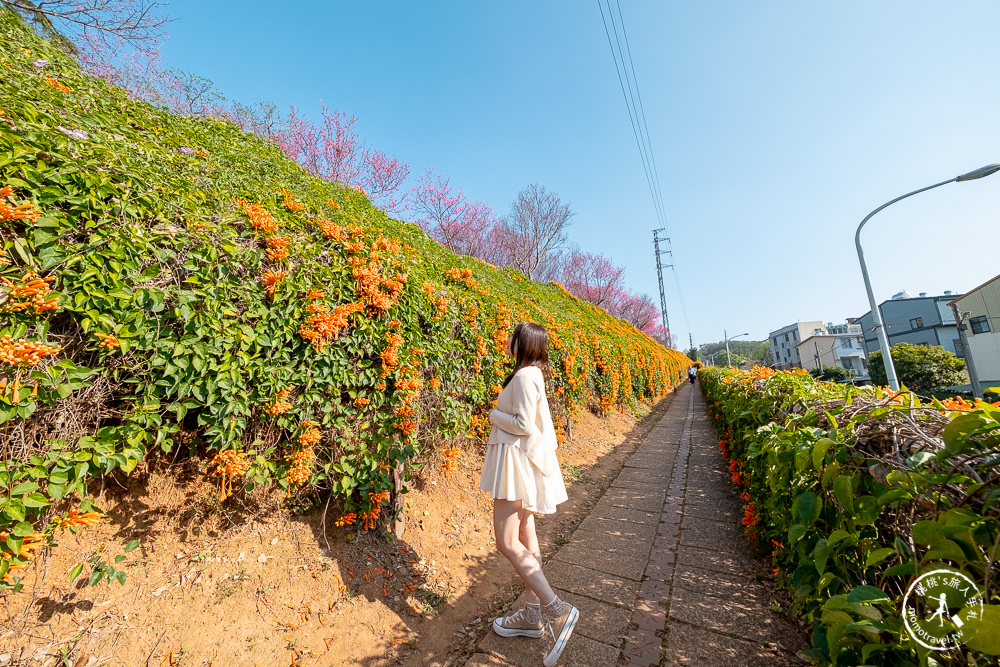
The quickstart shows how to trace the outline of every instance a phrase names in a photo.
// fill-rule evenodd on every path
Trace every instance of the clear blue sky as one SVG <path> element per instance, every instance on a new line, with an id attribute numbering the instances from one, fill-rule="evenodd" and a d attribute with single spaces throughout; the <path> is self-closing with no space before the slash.
<path id="1" fill-rule="evenodd" d="M 672 329 L 686 347 L 689 329 L 696 345 L 747 331 L 755 339 L 797 320 L 843 321 L 869 310 L 854 246 L 854 231 L 866 214 L 890 199 L 1000 159 L 1000 91 L 994 54 L 1000 11 L 996 1 L 694 2 L 622 0 L 621 4 L 659 176 L 688 321 L 671 275 L 667 295 Z M 504 213 L 520 189 L 534 181 L 559 194 L 575 211 L 571 240 L 626 267 L 626 284 L 659 300 L 651 236 L 657 220 L 596 1 L 412 2 L 302 1 L 285 5 L 257 0 L 170 0 L 170 38 L 161 51 L 169 64 L 210 78 L 230 100 L 296 105 L 317 119 L 320 102 L 358 117 L 356 128 L 364 143 L 408 162 L 414 175 L 433 165 L 469 195 Z M 862 237 L 877 300 L 901 290 L 934 294 L 971 289 L 1000 272 L 999 174 L 980 181 L 951 184 L 898 203 L 873 217 Z"/>

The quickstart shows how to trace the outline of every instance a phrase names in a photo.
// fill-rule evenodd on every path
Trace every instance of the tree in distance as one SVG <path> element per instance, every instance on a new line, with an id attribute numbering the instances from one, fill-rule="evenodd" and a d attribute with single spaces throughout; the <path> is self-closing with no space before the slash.
<path id="1" fill-rule="evenodd" d="M 840 382 L 850 380 L 858 375 L 853 371 L 839 366 L 823 366 L 822 369 L 816 368 L 810 370 L 809 374 L 817 380 L 828 382 Z"/>
<path id="2" fill-rule="evenodd" d="M 940 346 L 922 346 L 905 343 L 899 343 L 891 348 L 892 358 L 900 384 L 915 392 L 926 393 L 938 388 L 956 385 L 967 381 L 964 361 Z M 888 382 L 881 351 L 874 351 L 869 358 L 869 372 L 874 385 L 885 386 Z"/>

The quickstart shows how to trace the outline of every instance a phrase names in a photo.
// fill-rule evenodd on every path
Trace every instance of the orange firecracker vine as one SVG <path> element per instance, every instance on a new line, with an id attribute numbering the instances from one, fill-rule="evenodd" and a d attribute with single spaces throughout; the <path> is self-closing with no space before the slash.
<path id="1" fill-rule="evenodd" d="M 5 222 L 17 220 L 25 220 L 33 222 L 40 216 L 40 212 L 30 203 L 15 205 L 11 205 L 4 200 L 13 198 L 13 189 L 8 185 L 0 190 L 0 222 Z"/>
<path id="2" fill-rule="evenodd" d="M 235 203 L 245 214 L 256 231 L 267 234 L 274 234 L 279 229 L 279 224 L 263 206 L 240 199 L 237 199 Z"/>
<path id="3" fill-rule="evenodd" d="M 265 287 L 268 294 L 273 297 L 276 289 L 277 283 L 289 275 L 287 271 L 266 271 L 261 277 L 261 282 Z"/>
<path id="4" fill-rule="evenodd" d="M 295 200 L 291 192 L 286 189 L 279 189 L 278 193 L 282 195 L 284 204 L 291 212 L 297 212 L 305 210 L 306 206 L 303 204 Z"/>
<path id="5" fill-rule="evenodd" d="M 47 311 L 60 309 L 57 296 L 49 296 L 51 289 L 49 283 L 54 282 L 56 277 L 50 276 L 43 279 L 29 271 L 22 276 L 16 284 L 5 278 L 0 278 L 1 282 L 8 288 L 9 300 L 3 305 L 2 310 L 6 312 L 17 312 L 31 310 L 36 314 L 42 314 Z"/>
<path id="6" fill-rule="evenodd" d="M 101 333 L 94 333 L 95 337 L 102 339 L 97 348 L 120 348 L 120 341 L 113 335 Z"/>
<path id="7" fill-rule="evenodd" d="M 56 79 L 50 75 L 45 75 L 45 83 L 49 86 L 62 93 L 69 93 L 74 92 L 72 88 L 60 82 Z"/>
<path id="8" fill-rule="evenodd" d="M 216 467 L 212 474 L 221 476 L 219 502 L 224 500 L 232 493 L 232 477 L 243 477 L 249 469 L 250 463 L 247 459 L 247 452 L 230 449 L 218 453 L 208 465 Z"/>

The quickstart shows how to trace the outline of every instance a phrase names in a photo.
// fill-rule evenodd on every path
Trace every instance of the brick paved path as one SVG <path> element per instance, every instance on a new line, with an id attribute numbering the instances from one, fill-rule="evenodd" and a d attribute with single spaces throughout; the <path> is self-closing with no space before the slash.
<path id="1" fill-rule="evenodd" d="M 740 532 L 740 509 L 728 485 L 729 473 L 716 445 L 716 438 L 699 391 L 686 383 L 673 399 L 667 413 L 651 431 L 591 513 L 543 569 L 559 596 L 578 607 L 582 617 L 558 665 L 596 667 L 670 665 L 802 665 L 793 653 L 809 646 L 802 630 L 769 610 L 770 596 L 754 575 L 763 567 L 750 556 Z M 502 638 L 490 632 L 483 637 L 466 667 L 540 665 L 548 640 Z"/>

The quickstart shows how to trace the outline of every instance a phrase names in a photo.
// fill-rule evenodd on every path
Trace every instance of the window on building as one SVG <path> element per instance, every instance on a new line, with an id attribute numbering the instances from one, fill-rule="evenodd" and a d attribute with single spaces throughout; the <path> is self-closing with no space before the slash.
<path id="1" fill-rule="evenodd" d="M 960 358 L 965 358 L 965 353 L 964 348 L 962 345 L 961 339 L 953 339 L 953 344 L 955 351 L 955 355 Z"/>
<path id="2" fill-rule="evenodd" d="M 923 327 L 923 321 L 921 316 L 916 318 L 910 319 L 910 323 L 911 329 L 917 329 Z"/>
<path id="3" fill-rule="evenodd" d="M 784 342 L 789 342 L 789 338 L 787 333 L 785 334 L 784 335 Z"/>
<path id="4" fill-rule="evenodd" d="M 797 331 L 792 331 L 793 339 L 797 341 L 798 339 L 797 335 Z"/>
<path id="5" fill-rule="evenodd" d="M 973 335 L 974 334 L 978 334 L 990 332 L 988 317 L 982 316 L 972 318 L 969 320 Z"/>

